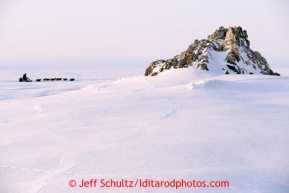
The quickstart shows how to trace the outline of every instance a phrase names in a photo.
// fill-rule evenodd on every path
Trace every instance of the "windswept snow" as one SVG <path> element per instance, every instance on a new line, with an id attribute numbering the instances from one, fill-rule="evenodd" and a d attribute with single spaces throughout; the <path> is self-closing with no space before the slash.
<path id="1" fill-rule="evenodd" d="M 77 75 L 84 74 L 79 78 L 75 76 L 77 82 L 56 86 L 57 82 L 51 83 L 19 83 L 7 78 L 1 81 L 0 120 L 1 133 L 0 138 L 0 192 L 128 192 L 175 192 L 175 189 L 161 188 L 157 189 L 149 188 L 120 188 L 110 189 L 69 187 L 68 182 L 73 179 L 80 183 L 82 179 L 102 178 L 118 180 L 123 179 L 141 179 L 170 180 L 174 179 L 197 180 L 226 180 L 230 182 L 230 188 L 204 188 L 192 189 L 180 188 L 177 192 L 289 192 L 289 119 L 289 74 L 281 74 L 282 77 L 258 75 L 225 75 L 191 68 L 183 69 L 174 69 L 160 73 L 157 77 L 131 76 L 122 76 L 117 80 L 109 79 L 107 74 L 98 74 L 100 80 L 85 78 L 85 70 L 80 68 Z M 109 69 L 110 73 L 115 73 L 118 69 Z M 47 95 L 41 92 L 48 91 Z M 65 91 L 65 86 L 70 88 Z"/>

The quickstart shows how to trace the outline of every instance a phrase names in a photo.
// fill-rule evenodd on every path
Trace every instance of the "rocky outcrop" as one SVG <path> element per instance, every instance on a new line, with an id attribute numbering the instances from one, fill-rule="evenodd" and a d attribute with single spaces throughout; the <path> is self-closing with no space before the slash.
<path id="1" fill-rule="evenodd" d="M 186 50 L 170 59 L 164 60 L 158 60 L 151 63 L 145 71 L 145 76 L 155 76 L 164 71 L 165 70 L 180 68 L 184 68 L 193 67 L 198 69 L 210 71 L 211 70 L 216 70 L 226 74 L 255 74 L 274 75 L 281 76 L 277 73 L 273 72 L 266 60 L 259 52 L 253 51 L 250 47 L 250 43 L 247 32 L 240 27 L 230 27 L 227 29 L 222 26 L 212 34 L 207 37 L 207 39 L 198 40 L 196 39 Z"/>

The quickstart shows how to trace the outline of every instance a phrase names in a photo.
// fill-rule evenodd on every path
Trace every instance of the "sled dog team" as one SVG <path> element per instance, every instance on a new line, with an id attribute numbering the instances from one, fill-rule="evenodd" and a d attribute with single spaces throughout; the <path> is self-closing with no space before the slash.
<path id="1" fill-rule="evenodd" d="M 66 81 L 69 79 L 67 78 L 44 78 L 43 81 L 62 81 L 60 80 Z M 19 82 L 32 82 L 32 80 L 31 80 L 27 77 L 26 73 L 23 75 L 24 76 L 19 78 Z M 36 82 L 41 82 L 41 79 L 36 79 Z M 75 80 L 74 78 L 70 78 L 69 81 L 73 81 Z"/>

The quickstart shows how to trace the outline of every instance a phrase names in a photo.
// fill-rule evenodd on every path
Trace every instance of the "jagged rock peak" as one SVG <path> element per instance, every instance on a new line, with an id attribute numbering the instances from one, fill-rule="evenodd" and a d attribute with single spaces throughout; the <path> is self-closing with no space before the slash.
<path id="1" fill-rule="evenodd" d="M 228 29 L 221 26 L 212 34 L 207 37 L 207 39 L 198 40 L 196 39 L 186 50 L 170 59 L 164 60 L 156 60 L 149 65 L 145 72 L 145 76 L 155 76 L 165 70 L 181 68 L 185 68 L 192 67 L 203 70 L 211 70 L 223 72 L 225 74 L 255 74 L 274 75 L 281 76 L 277 73 L 273 72 L 266 60 L 259 52 L 253 51 L 250 47 L 250 42 L 248 39 L 247 31 L 242 29 L 240 26 L 236 27 L 229 27 Z"/>

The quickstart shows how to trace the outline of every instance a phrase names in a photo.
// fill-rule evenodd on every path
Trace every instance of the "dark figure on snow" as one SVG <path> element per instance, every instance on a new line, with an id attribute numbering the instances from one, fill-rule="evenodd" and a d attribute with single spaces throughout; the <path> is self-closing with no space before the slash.
<path id="1" fill-rule="evenodd" d="M 23 76 L 23 81 L 26 81 L 27 79 L 26 72 Z"/>

